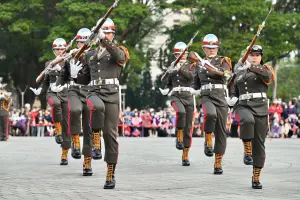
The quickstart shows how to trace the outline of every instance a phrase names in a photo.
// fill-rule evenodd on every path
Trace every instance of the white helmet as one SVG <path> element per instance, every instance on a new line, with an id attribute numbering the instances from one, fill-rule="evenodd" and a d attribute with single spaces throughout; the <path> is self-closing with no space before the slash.
<path id="1" fill-rule="evenodd" d="M 219 42 L 217 37 L 213 34 L 208 34 L 204 37 L 203 42 L 203 46 L 201 47 L 212 48 L 218 48 L 219 46 Z"/>
<path id="2" fill-rule="evenodd" d="M 79 42 L 84 42 L 88 39 L 91 34 L 91 31 L 87 28 L 81 28 L 77 33 L 76 37 L 76 41 Z"/>
<path id="3" fill-rule="evenodd" d="M 184 51 L 187 46 L 184 42 L 177 42 L 174 46 L 173 50 L 173 54 L 180 54 Z"/>
<path id="4" fill-rule="evenodd" d="M 67 44 L 65 40 L 62 38 L 59 38 L 55 39 L 52 45 L 52 48 L 53 50 L 58 49 L 66 49 Z"/>
<path id="5" fill-rule="evenodd" d="M 101 29 L 102 29 L 104 33 L 115 33 L 115 26 L 113 21 L 109 18 L 108 17 L 102 26 Z M 102 18 L 98 20 L 97 25 L 99 24 L 102 19 Z"/>

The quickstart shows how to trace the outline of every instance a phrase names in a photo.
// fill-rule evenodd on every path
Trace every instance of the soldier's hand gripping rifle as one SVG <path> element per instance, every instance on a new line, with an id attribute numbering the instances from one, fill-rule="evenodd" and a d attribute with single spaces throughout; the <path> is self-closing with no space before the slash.
<path id="1" fill-rule="evenodd" d="M 88 49 L 95 41 L 93 40 L 95 40 L 100 29 L 113 10 L 115 8 L 116 8 L 120 0 L 115 0 L 114 4 L 111 6 L 104 16 L 100 22 L 92 31 L 92 33 L 87 40 L 82 48 L 81 48 L 77 51 L 68 53 L 67 55 L 63 56 L 59 56 L 50 63 L 48 69 L 48 65 L 46 68 L 40 75 L 36 80 L 37 83 L 42 80 L 42 79 L 45 74 L 46 71 L 50 68 L 64 61 L 73 57 L 77 59 L 80 58 L 80 57 L 84 51 Z M 42 74 L 43 72 L 43 75 Z"/>
<path id="2" fill-rule="evenodd" d="M 244 64 L 248 57 L 252 48 L 254 45 L 261 32 L 265 26 L 265 23 L 267 19 L 271 13 L 273 9 L 272 7 L 269 11 L 269 12 L 265 19 L 262 23 L 263 24 L 259 25 L 257 32 L 253 38 L 250 44 L 245 53 L 240 62 L 243 64 Z M 235 74 L 234 72 L 228 82 L 227 87 L 230 88 L 231 88 L 232 85 L 234 81 L 236 76 L 236 71 Z"/>
<path id="3" fill-rule="evenodd" d="M 172 65 L 171 68 L 174 68 L 178 63 L 181 59 L 188 49 L 192 44 L 195 37 L 198 35 L 199 31 L 197 31 L 195 35 L 192 37 L 190 41 L 187 45 L 183 52 L 180 54 Z M 161 79 L 163 81 L 169 72 L 169 70 L 167 70 L 164 74 Z"/>
<path id="4" fill-rule="evenodd" d="M 115 0 L 114 4 L 113 4 L 104 16 L 100 22 L 92 31 L 92 33 L 85 43 L 83 47 L 77 52 L 74 58 L 78 59 L 85 50 L 88 49 L 93 42 L 97 36 L 98 33 L 100 29 L 107 19 L 113 10 L 113 9 L 117 7 L 118 3 L 121 0 Z"/>
<path id="5" fill-rule="evenodd" d="M 66 56 L 58 56 L 53 60 L 48 64 L 48 65 L 39 75 L 36 79 L 36 83 L 38 83 L 42 80 L 43 80 L 44 77 L 46 73 L 49 69 L 53 67 L 57 64 L 65 60 Z M 71 47 L 73 43 L 76 38 L 76 35 L 69 43 L 66 47 L 66 48 L 65 52 L 66 51 Z"/>

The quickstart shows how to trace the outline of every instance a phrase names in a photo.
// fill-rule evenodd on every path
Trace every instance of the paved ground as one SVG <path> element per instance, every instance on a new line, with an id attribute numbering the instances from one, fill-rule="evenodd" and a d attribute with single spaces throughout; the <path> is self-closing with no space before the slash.
<path id="1" fill-rule="evenodd" d="M 94 176 L 90 177 L 82 177 L 82 160 L 76 160 L 69 158 L 69 166 L 60 166 L 60 147 L 54 142 L 54 138 L 21 138 L 15 137 L 6 142 L 0 142 L 0 199 L 20 199 L 25 200 L 44 199 L 55 200 L 62 199 L 67 200 L 81 199 L 79 200 L 108 199 L 211 199 L 249 200 L 253 199 L 260 200 L 264 199 L 275 200 L 300 199 L 300 140 L 267 140 L 267 161 L 262 173 L 263 190 L 253 190 L 250 185 L 252 169 L 248 166 L 244 166 L 242 162 L 242 155 L 243 149 L 241 141 L 237 139 L 228 139 L 228 147 L 223 166 L 224 172 L 222 176 L 212 175 L 213 165 L 213 159 L 204 156 L 203 149 L 203 139 L 194 139 L 190 155 L 191 167 L 181 167 L 181 152 L 175 149 L 174 138 L 120 138 L 120 150 L 119 163 L 116 174 L 117 182 L 116 189 L 108 191 L 102 189 L 105 179 L 105 165 L 103 161 L 93 161 Z"/>

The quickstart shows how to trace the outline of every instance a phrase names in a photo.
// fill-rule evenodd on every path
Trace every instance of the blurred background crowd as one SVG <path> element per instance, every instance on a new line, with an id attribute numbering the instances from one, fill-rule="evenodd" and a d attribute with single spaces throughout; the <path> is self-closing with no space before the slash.
<path id="1" fill-rule="evenodd" d="M 169 108 L 155 110 L 154 108 L 140 110 L 127 107 L 123 113 L 120 113 L 118 128 L 119 135 L 127 137 L 170 137 L 175 136 L 176 113 L 171 107 Z M 53 136 L 54 130 L 51 114 L 51 111 L 49 107 L 45 110 L 34 107 L 31 109 L 29 104 L 25 104 L 25 107 L 20 110 L 14 108 L 10 113 L 11 130 L 9 134 L 16 136 L 32 136 L 36 137 Z M 294 98 L 288 102 L 284 102 L 280 99 L 275 99 L 269 108 L 269 122 L 270 128 L 268 133 L 266 133 L 268 137 L 277 138 L 300 138 L 300 95 L 298 98 Z M 229 113 L 227 121 L 226 130 L 228 137 L 239 137 L 239 125 L 234 113 Z M 194 116 L 193 137 L 203 137 L 202 129 L 203 117 L 203 112 L 201 108 L 195 112 Z"/>

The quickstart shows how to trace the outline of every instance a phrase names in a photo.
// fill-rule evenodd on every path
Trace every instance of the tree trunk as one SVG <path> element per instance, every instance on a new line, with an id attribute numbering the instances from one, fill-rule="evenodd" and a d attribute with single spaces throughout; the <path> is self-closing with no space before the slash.
<path id="1" fill-rule="evenodd" d="M 277 60 L 273 59 L 272 62 L 272 67 L 274 70 L 274 76 L 275 76 L 274 78 L 274 82 L 272 94 L 272 100 L 274 101 L 275 98 L 276 100 L 277 92 L 277 70 L 278 72 Z"/>

